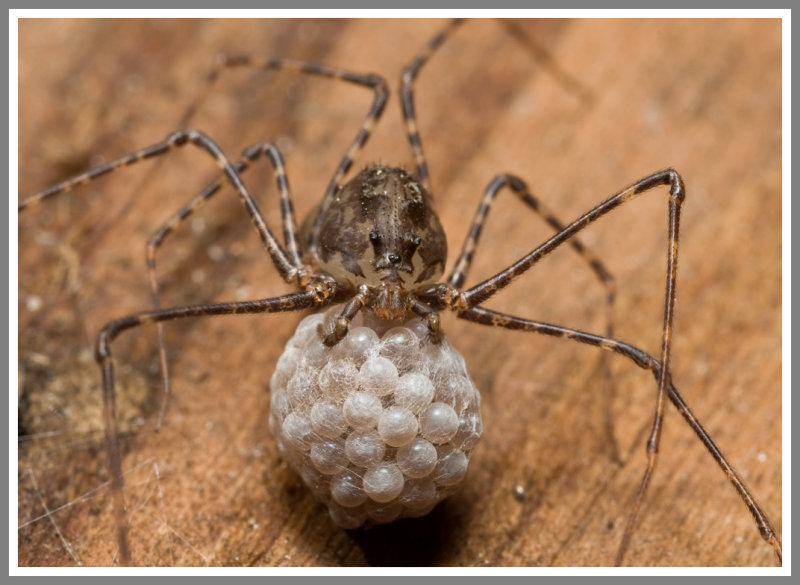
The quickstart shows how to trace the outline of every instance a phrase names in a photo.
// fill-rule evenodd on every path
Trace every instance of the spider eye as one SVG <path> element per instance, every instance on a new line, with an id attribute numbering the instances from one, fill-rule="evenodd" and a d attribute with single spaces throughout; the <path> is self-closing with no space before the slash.
<path id="1" fill-rule="evenodd" d="M 420 245 L 422 241 L 421 237 L 417 236 L 415 236 L 412 240 L 412 242 L 415 247 L 415 248 L 419 246 Z"/>
<path id="2" fill-rule="evenodd" d="M 371 231 L 369 235 L 370 240 L 373 244 L 377 243 L 380 239 L 380 238 L 379 234 L 375 231 Z"/>

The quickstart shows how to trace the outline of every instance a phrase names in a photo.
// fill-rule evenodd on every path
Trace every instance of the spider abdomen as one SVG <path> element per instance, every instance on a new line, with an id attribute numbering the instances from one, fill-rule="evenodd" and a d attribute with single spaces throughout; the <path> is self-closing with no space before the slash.
<path id="1" fill-rule="evenodd" d="M 344 340 L 332 348 L 323 345 L 316 326 L 337 316 L 342 307 L 334 307 L 326 313 L 313 314 L 302 321 L 285 349 L 272 378 L 270 426 L 282 454 L 319 499 L 327 505 L 334 522 L 347 529 L 424 515 L 458 488 L 465 474 L 473 450 L 482 433 L 479 392 L 467 372 L 462 356 L 444 339 L 436 345 L 430 341 L 426 322 L 416 317 L 401 323 L 382 321 L 368 314 L 357 316 Z"/>

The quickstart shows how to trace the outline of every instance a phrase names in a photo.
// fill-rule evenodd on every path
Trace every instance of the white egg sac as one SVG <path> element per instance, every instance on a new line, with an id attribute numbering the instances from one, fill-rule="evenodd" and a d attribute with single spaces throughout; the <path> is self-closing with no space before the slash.
<path id="1" fill-rule="evenodd" d="M 329 349 L 321 343 L 317 327 L 337 317 L 342 307 L 336 306 L 323 313 L 310 315 L 301 322 L 282 355 L 271 380 L 270 428 L 277 441 L 281 453 L 320 500 L 328 506 L 333 521 L 347 529 L 425 515 L 439 502 L 456 491 L 466 472 L 471 454 L 482 433 L 479 392 L 467 372 L 463 359 L 444 337 L 438 345 L 430 342 L 425 322 L 415 317 L 400 325 L 358 315 L 344 340 Z"/>

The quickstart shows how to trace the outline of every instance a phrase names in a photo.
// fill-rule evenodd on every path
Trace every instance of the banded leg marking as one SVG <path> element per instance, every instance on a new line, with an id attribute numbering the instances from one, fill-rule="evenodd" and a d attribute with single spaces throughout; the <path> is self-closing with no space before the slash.
<path id="1" fill-rule="evenodd" d="M 189 109 L 184 117 L 183 124 L 189 120 L 199 104 L 219 77 L 222 71 L 234 67 L 246 67 L 269 70 L 291 70 L 312 75 L 337 79 L 372 89 L 375 95 L 369 110 L 360 128 L 340 162 L 328 186 L 320 204 L 320 212 L 314 226 L 311 248 L 315 250 L 318 245 L 318 233 L 322 218 L 344 175 L 348 172 L 357 156 L 369 138 L 374 127 L 383 113 L 389 94 L 388 85 L 382 77 L 376 74 L 361 74 L 338 68 L 308 62 L 278 58 L 272 58 L 250 55 L 220 55 L 214 68 L 209 75 L 205 89 Z"/>
<path id="2" fill-rule="evenodd" d="M 429 169 L 425 158 L 417 123 L 414 102 L 414 82 L 422 67 L 439 47 L 463 21 L 463 19 L 454 19 L 447 24 L 405 68 L 401 74 L 399 91 L 408 139 L 415 158 L 418 176 L 426 190 L 430 190 Z"/>
<path id="3" fill-rule="evenodd" d="M 114 387 L 114 373 L 111 342 L 123 331 L 146 324 L 191 317 L 218 315 L 252 314 L 293 311 L 312 308 L 335 296 L 336 292 L 334 288 L 317 287 L 313 290 L 260 300 L 192 306 L 146 312 L 113 321 L 104 326 L 98 336 L 95 358 L 102 371 L 105 430 L 115 520 L 121 565 L 130 563 L 130 552 L 128 542 L 128 529 L 123 490 L 124 486 L 122 471 L 118 428 L 116 416 L 116 399 Z"/>
<path id="4" fill-rule="evenodd" d="M 240 175 L 262 156 L 266 155 L 271 162 L 280 198 L 284 242 L 291 262 L 296 270 L 286 275 L 291 282 L 293 273 L 299 273 L 302 264 L 300 259 L 295 216 L 288 182 L 282 157 L 278 147 L 271 143 L 264 142 L 255 144 L 245 149 L 240 159 L 232 166 Z M 227 181 L 227 177 L 224 175 L 213 183 L 165 222 L 147 241 L 146 258 L 153 305 L 155 309 L 161 309 L 160 291 L 156 270 L 156 252 L 168 235 L 182 222 L 191 216 L 216 194 Z M 160 321 L 156 326 L 159 346 L 159 355 L 162 375 L 163 393 L 162 405 L 159 414 L 157 429 L 162 426 L 170 393 L 169 374 L 163 325 Z"/>
<path id="5" fill-rule="evenodd" d="M 669 371 L 676 285 L 680 206 L 685 198 L 685 191 L 682 179 L 674 170 L 668 169 L 648 176 L 587 212 L 560 232 L 500 273 L 458 295 L 455 308 L 460 311 L 477 306 L 518 277 L 549 253 L 574 236 L 582 229 L 625 202 L 660 185 L 670 185 L 669 204 L 667 267 L 667 278 L 661 358 L 664 371 Z M 616 561 L 618 565 L 622 563 L 646 490 L 655 467 L 663 423 L 664 405 L 667 395 L 667 381 L 665 375 L 660 381 L 652 429 L 647 444 L 647 466 L 639 488 L 633 510 L 629 518 Z"/>
<path id="6" fill-rule="evenodd" d="M 483 198 L 476 212 L 461 252 L 447 281 L 450 286 L 458 289 L 463 286 L 469 270 L 479 241 L 483 226 L 495 197 L 506 187 L 539 216 L 559 233 L 567 228 L 538 198 L 532 195 L 525 181 L 514 175 L 504 173 L 496 176 L 485 189 Z M 616 283 L 614 277 L 597 256 L 576 237 L 568 240 L 569 244 L 589 266 L 605 289 L 606 293 L 605 311 L 606 315 L 606 324 L 605 337 L 613 338 L 613 308 L 616 295 Z M 621 463 L 618 446 L 613 431 L 613 416 L 611 408 L 613 397 L 610 366 L 606 354 L 602 355 L 603 382 L 604 426 L 613 461 Z"/>
<path id="7" fill-rule="evenodd" d="M 640 368 L 650 370 L 660 387 L 664 379 L 667 396 L 689 425 L 722 470 L 756 522 L 761 536 L 774 550 L 779 562 L 783 562 L 781 540 L 768 517 L 742 478 L 733 467 L 696 417 L 672 383 L 669 373 L 662 377 L 662 362 L 640 349 L 626 343 L 581 331 L 516 317 L 480 307 L 475 307 L 458 313 L 459 318 L 484 325 L 512 330 L 531 332 L 572 340 L 619 354 L 631 360 Z M 629 537 L 626 526 L 626 535 L 620 545 L 617 557 L 617 564 L 621 564 Z"/>
<path id="8" fill-rule="evenodd" d="M 38 204 L 44 200 L 59 194 L 68 192 L 79 186 L 124 166 L 129 166 L 150 158 L 171 152 L 175 149 L 190 144 L 201 148 L 211 155 L 224 174 L 226 179 L 236 190 L 261 238 L 263 244 L 284 280 L 294 270 L 294 266 L 264 221 L 260 210 L 235 169 L 219 146 L 208 135 L 193 129 L 187 129 L 172 133 L 165 140 L 84 173 L 21 201 L 18 206 L 20 211 Z"/>
<path id="9" fill-rule="evenodd" d="M 558 233 L 504 270 L 476 285 L 458 294 L 456 309 L 463 310 L 480 305 L 536 264 L 545 256 L 573 237 L 585 227 L 624 203 L 657 186 L 670 185 L 670 205 L 682 202 L 684 195 L 683 182 L 678 173 L 670 168 L 650 175 L 606 200 L 571 223 Z M 677 251 L 677 244 L 673 246 L 671 240 L 668 255 L 672 256 L 673 248 Z"/>

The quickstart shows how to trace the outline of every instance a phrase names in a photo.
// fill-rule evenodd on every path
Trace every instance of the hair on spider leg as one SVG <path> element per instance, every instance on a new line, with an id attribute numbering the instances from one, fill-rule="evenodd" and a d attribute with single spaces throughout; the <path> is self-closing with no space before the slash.
<path id="1" fill-rule="evenodd" d="M 453 294 L 451 289 L 447 289 L 446 287 L 431 291 L 429 295 L 420 297 L 423 301 L 423 305 L 432 306 L 453 306 L 461 309 L 464 314 L 468 313 L 471 318 L 480 322 L 491 322 L 497 325 L 511 326 L 523 328 L 530 328 L 534 327 L 530 323 L 519 320 L 508 320 L 504 317 L 488 313 L 483 310 L 475 310 L 475 307 L 469 308 L 464 308 L 468 305 L 470 298 L 478 298 L 483 294 L 490 294 L 495 285 L 488 285 L 467 295 Z M 366 312 L 369 313 L 370 302 L 376 302 L 376 299 L 382 299 L 381 304 L 376 306 L 384 307 L 380 310 L 385 310 L 387 315 L 392 315 L 399 314 L 398 302 L 402 308 L 402 291 L 397 288 L 387 287 L 381 290 L 381 294 L 371 295 L 367 293 L 359 297 L 357 288 L 349 293 L 357 293 L 351 298 L 356 300 L 356 304 L 352 306 L 348 312 L 354 312 L 354 318 L 361 316 Z M 506 176 L 504 180 L 500 180 L 488 189 L 484 199 L 488 200 L 486 209 L 488 210 L 488 201 L 492 201 L 496 194 L 503 192 L 516 193 L 519 198 L 530 207 L 535 208 L 536 203 L 526 202 L 525 194 L 532 196 L 534 195 L 527 192 L 527 187 L 520 183 L 512 176 Z M 329 288 L 330 282 L 325 280 L 316 281 L 311 277 L 305 286 L 311 285 L 311 288 L 305 290 L 309 293 L 302 297 L 294 297 L 293 301 L 287 300 L 284 302 L 293 302 L 301 305 L 307 302 L 317 302 L 316 299 L 330 295 L 334 297 L 337 293 Z M 396 264 L 402 264 L 402 257 L 402 253 L 394 254 L 391 248 L 385 249 L 387 242 L 377 242 L 373 243 L 371 240 L 365 246 L 366 253 L 377 258 L 383 254 L 390 267 L 396 265 L 392 258 L 400 258 L 401 261 Z M 343 265 L 345 271 L 351 271 L 355 270 L 358 263 L 358 259 L 363 257 L 363 252 L 353 254 L 351 259 L 354 263 L 350 264 L 344 263 L 340 265 L 339 260 L 346 260 L 347 254 L 337 251 L 342 256 L 334 258 L 327 264 L 328 272 L 334 272 L 337 270 L 341 270 Z M 642 365 L 648 365 L 655 367 L 653 362 L 648 361 L 643 355 L 618 345 L 608 344 L 604 345 L 596 338 L 585 337 L 583 340 L 591 344 L 600 345 L 608 349 L 626 351 L 628 356 L 635 360 L 639 360 Z M 140 317 L 132 321 L 126 321 L 118 323 L 119 324 L 108 331 L 111 333 L 118 333 L 117 328 L 124 326 L 132 326 L 158 318 L 178 317 L 184 314 L 172 313 L 165 312 L 157 316 L 153 315 L 146 317 Z M 231 310 L 242 311 L 252 311 L 264 309 L 268 305 L 263 305 L 259 307 L 254 306 L 229 304 L 231 305 L 217 309 L 221 312 Z M 424 162 L 422 151 L 417 145 L 421 142 L 415 136 L 413 130 L 409 130 L 409 135 L 411 143 L 415 150 L 417 165 L 420 166 L 420 162 Z M 571 337 L 574 339 L 581 339 L 579 333 L 562 330 L 550 329 L 548 330 L 543 330 L 544 333 L 557 334 L 563 337 Z M 421 125 L 424 142 L 426 149 L 432 144 L 436 142 L 436 138 L 425 133 L 425 126 Z M 275 238 L 278 243 L 278 248 L 273 248 L 273 252 L 281 247 L 286 247 L 286 241 L 291 242 L 292 238 L 290 234 L 288 237 L 283 233 L 283 239 Z M 329 419 L 321 415 L 318 423 L 319 429 L 313 431 L 318 434 L 320 429 L 325 432 L 327 432 L 325 424 Z M 317 463 L 327 470 L 333 467 L 328 465 L 329 461 L 318 456 L 316 459 Z M 462 265 L 465 261 L 468 265 L 468 259 L 471 259 L 472 250 L 464 250 L 461 257 Z M 316 217 L 326 217 L 333 221 L 337 214 L 323 210 L 325 211 Z M 313 485 L 314 481 L 313 473 L 307 470 L 304 475 L 302 468 L 299 473 L 306 479 L 311 478 Z M 185 391 L 180 392 L 184 398 L 175 397 L 178 403 L 185 407 L 186 404 Z M 126 497 L 130 497 L 131 490 L 135 484 L 126 481 L 127 485 L 125 492 Z M 321 238 L 324 231 L 322 228 L 314 229 L 313 223 L 308 231 L 319 233 Z M 335 334 L 335 327 L 328 331 L 335 336 L 330 340 L 333 342 L 341 335 L 341 331 Z M 333 343 L 333 348 L 329 351 L 336 351 L 338 346 L 349 338 L 345 336 L 339 343 Z M 259 204 L 266 208 L 268 199 L 263 199 L 259 195 L 258 200 Z M 397 422 L 399 426 L 395 427 L 402 432 L 402 416 L 393 422 Z M 304 278 L 309 278 L 309 273 L 301 274 L 304 271 L 300 270 L 295 275 Z M 123 350 L 116 350 L 117 341 L 114 341 L 115 357 L 118 351 L 121 357 L 125 351 Z M 448 195 L 437 191 L 437 200 L 441 202 L 442 198 Z M 291 221 L 284 224 L 284 232 L 288 229 L 291 233 Z M 165 481 L 169 479 L 168 473 L 164 473 L 162 468 L 161 479 Z M 366 452 L 356 452 L 356 458 L 362 456 L 367 457 L 368 449 Z M 432 178 L 435 186 L 436 184 L 436 166 L 434 163 L 434 169 Z M 385 470 L 384 476 L 390 480 L 394 474 Z M 236 172 L 229 173 L 229 179 L 235 182 L 235 178 Z M 333 432 L 339 427 L 331 422 L 332 426 L 329 432 Z M 305 436 L 300 433 L 298 441 L 302 444 Z M 231 163 L 235 169 L 236 161 L 235 157 L 231 157 Z M 317 359 L 312 352 L 307 352 L 310 359 Z M 246 183 L 247 179 L 247 174 L 242 171 L 242 178 Z M 127 335 L 121 335 L 118 341 L 124 343 L 124 340 Z M 328 454 L 336 455 L 336 449 L 332 448 Z M 400 449 L 390 445 L 386 448 L 389 452 L 392 449 Z M 198 537 L 196 541 L 200 541 L 198 532 L 194 532 L 193 537 Z M 482 224 L 482 220 L 476 220 L 475 225 L 479 226 Z M 656 470 L 654 481 L 658 481 L 659 474 Z M 309 457 L 311 457 L 312 465 L 315 459 L 312 457 L 309 448 Z M 412 274 L 415 267 L 413 261 L 411 264 Z M 287 274 L 291 273 L 295 276 L 292 269 L 288 269 Z M 403 276 L 403 271 L 398 269 L 399 276 Z M 136 560 L 136 549 L 133 550 L 134 560 Z M 409 250 L 413 245 L 413 241 L 409 241 Z M 119 312 L 115 315 L 113 314 L 108 317 L 113 318 L 119 315 Z M 360 478 L 363 482 L 365 476 L 362 472 Z M 171 364 L 173 368 L 180 367 L 178 364 Z M 294 186 L 295 176 L 290 176 Z M 552 214 L 545 212 L 543 216 L 547 217 Z M 420 115 L 424 117 L 424 111 L 420 109 Z M 487 177 L 481 181 L 485 184 L 489 177 Z M 186 194 L 186 201 L 189 202 L 189 194 Z M 346 249 L 352 252 L 355 249 L 351 247 Z M 204 487 L 205 491 L 211 491 L 209 487 Z M 391 487 L 390 482 L 382 485 Z M 690 201 L 692 196 L 691 185 L 690 186 Z M 679 303 L 678 314 L 680 315 L 681 308 Z M 328 351 L 322 348 L 314 351 Z M 258 505 L 262 506 L 270 504 L 259 503 Z M 437 326 L 431 325 L 432 329 L 435 330 Z M 124 362 L 126 358 L 122 358 L 119 362 Z M 270 323 L 267 321 L 259 320 L 259 322 Z M 658 178 L 659 181 L 663 179 L 663 175 Z M 349 133 L 353 132 L 357 129 L 353 128 Z M 621 199 L 625 199 L 628 195 L 624 195 Z M 314 469 L 318 472 L 320 471 L 316 466 Z M 259 522 L 259 525 L 263 526 L 264 522 Z M 291 252 L 287 252 L 288 256 L 291 257 Z M 447 42 L 442 47 L 448 47 Z M 649 186 L 646 181 L 643 186 Z M 200 523 L 200 529 L 202 532 L 202 523 Z M 428 317 L 430 313 L 422 315 Z M 273 308 L 278 305 L 269 305 Z M 296 435 L 290 434 L 293 439 Z M 373 493 L 377 494 L 382 493 L 378 491 Z M 663 249 L 658 253 L 663 254 Z M 221 195 L 221 199 L 227 196 Z M 123 376 L 119 376 L 119 382 Z M 117 493 L 123 493 L 119 489 Z M 397 454 L 395 451 L 394 455 L 396 458 Z M 662 262 L 660 255 L 659 262 Z M 278 183 L 280 189 L 280 179 Z M 498 203 L 498 205 L 503 205 L 503 203 Z M 559 214 L 563 219 L 563 214 Z M 385 409 L 386 405 L 381 405 Z M 454 40 L 457 36 L 458 35 L 454 35 Z M 667 388 L 666 393 L 670 392 Z M 320 410 L 326 410 L 321 407 Z M 469 475 L 466 480 L 469 481 Z M 420 424 L 418 419 L 417 425 Z M 625 180 L 623 177 L 623 185 Z M 119 390 L 116 394 L 120 394 Z M 421 88 L 423 83 L 420 83 Z M 653 196 L 658 198 L 658 195 Z M 379 495 L 379 498 L 384 497 Z M 496 170 L 503 170 L 502 168 Z M 277 253 L 278 257 L 281 255 Z M 313 388 L 311 392 L 313 395 Z M 674 419 L 677 417 L 670 417 Z M 590 260 L 589 264 L 592 264 Z M 346 376 L 346 373 L 342 374 Z"/>

